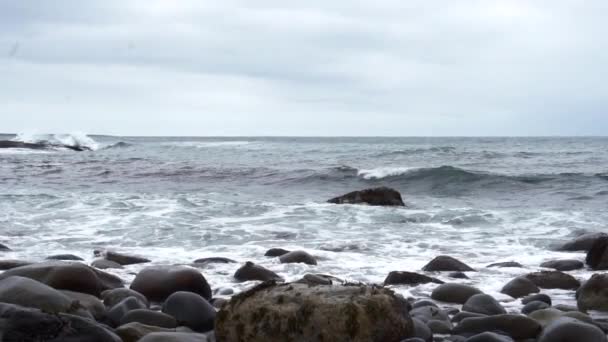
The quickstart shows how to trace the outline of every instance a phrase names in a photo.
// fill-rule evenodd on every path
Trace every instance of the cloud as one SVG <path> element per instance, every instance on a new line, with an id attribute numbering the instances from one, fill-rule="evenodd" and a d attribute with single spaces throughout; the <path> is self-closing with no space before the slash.
<path id="1" fill-rule="evenodd" d="M 308 1 L 300 4 L 269 0 L 263 1 L 76 1 L 60 0 L 52 2 L 1 2 L 0 9 L 0 111 L 2 130 L 15 131 L 34 129 L 52 131 L 83 130 L 96 133 L 151 135 L 552 135 L 603 134 L 608 126 L 607 104 L 601 75 L 608 73 L 608 43 L 603 39 L 605 3 L 598 0 L 580 4 L 569 1 L 353 1 Z"/>

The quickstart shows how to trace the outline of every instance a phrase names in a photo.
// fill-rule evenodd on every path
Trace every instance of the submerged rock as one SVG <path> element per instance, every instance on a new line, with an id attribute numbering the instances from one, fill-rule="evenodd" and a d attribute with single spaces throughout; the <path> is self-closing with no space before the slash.
<path id="1" fill-rule="evenodd" d="M 236 280 L 242 282 L 255 280 L 260 281 L 279 280 L 283 279 L 278 275 L 272 271 L 248 261 L 247 263 L 240 268 L 235 272 L 234 277 Z"/>
<path id="2" fill-rule="evenodd" d="M 576 270 L 584 268 L 584 263 L 578 260 L 570 259 L 566 259 L 562 260 L 553 260 L 544 262 L 540 265 L 541 267 L 554 269 L 558 271 L 563 271 L 561 272 Z"/>
<path id="3" fill-rule="evenodd" d="M 272 281 L 263 283 L 252 289 L 235 296 L 218 314 L 215 327 L 215 333 L 218 341 L 232 342 L 237 341 L 259 342 L 308 341 L 368 341 L 397 342 L 413 335 L 414 327 L 408 312 L 409 305 L 405 299 L 388 289 L 362 285 L 350 286 L 316 286 L 312 287 L 302 284 L 279 284 Z"/>
<path id="4" fill-rule="evenodd" d="M 264 255 L 264 256 L 273 257 L 277 257 L 281 256 L 290 252 L 291 251 L 280 248 L 270 248 Z"/>
<path id="5" fill-rule="evenodd" d="M 399 192 L 393 189 L 385 187 L 378 187 L 380 188 L 367 189 L 360 191 L 354 191 L 344 195 L 328 200 L 329 203 L 338 204 L 366 204 L 374 206 L 403 206 L 405 205 Z"/>
<path id="6" fill-rule="evenodd" d="M 588 252 L 586 258 L 586 263 L 594 270 L 608 270 L 608 236 L 602 236 L 594 241 L 593 245 Z"/>
<path id="7" fill-rule="evenodd" d="M 137 274 L 130 287 L 132 289 L 144 295 L 148 300 L 161 302 L 174 293 L 180 291 L 187 291 L 199 294 L 207 299 L 211 299 L 211 289 L 205 277 L 196 269 L 179 266 L 151 266 L 145 268 Z"/>
<path id="8" fill-rule="evenodd" d="M 280 256 L 279 259 L 281 263 L 304 263 L 310 265 L 317 265 L 316 259 L 311 255 L 305 251 L 297 250 L 298 251 L 293 251 L 286 254 Z"/>
<path id="9" fill-rule="evenodd" d="M 421 284 L 432 283 L 443 284 L 444 282 L 438 279 L 421 274 L 411 272 L 399 271 L 391 271 L 387 277 L 384 282 L 385 285 L 411 285 L 413 286 Z"/>
<path id="10" fill-rule="evenodd" d="M 443 255 L 435 258 L 422 268 L 423 271 L 431 272 L 436 271 L 458 271 L 462 272 L 475 271 L 475 270 L 462 262 L 452 257 Z"/>

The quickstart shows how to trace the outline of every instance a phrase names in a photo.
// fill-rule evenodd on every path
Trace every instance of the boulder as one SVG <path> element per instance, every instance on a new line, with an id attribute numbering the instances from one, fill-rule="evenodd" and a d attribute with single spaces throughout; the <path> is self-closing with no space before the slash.
<path id="1" fill-rule="evenodd" d="M 496 301 L 493 297 L 486 294 L 477 294 L 468 299 L 463 306 L 462 309 L 464 311 L 483 314 L 486 315 L 494 315 L 505 314 L 507 313 L 503 306 Z"/>
<path id="2" fill-rule="evenodd" d="M 457 271 L 455 272 L 451 272 L 447 275 L 449 278 L 458 279 L 471 279 L 463 272 Z"/>
<path id="3" fill-rule="evenodd" d="M 320 274 L 305 274 L 302 279 L 295 281 L 297 283 L 307 284 L 311 286 L 320 285 L 344 284 L 343 280 L 336 277 L 330 275 Z"/>
<path id="4" fill-rule="evenodd" d="M 584 251 L 586 252 L 590 250 L 595 242 L 599 239 L 604 237 L 608 237 L 608 234 L 602 233 L 586 233 L 572 240 L 567 242 L 561 246 L 557 248 L 560 251 Z"/>
<path id="5" fill-rule="evenodd" d="M 594 321 L 589 316 L 583 313 L 578 311 L 574 311 L 566 312 L 558 310 L 554 308 L 547 308 L 545 309 L 537 310 L 529 314 L 528 316 L 536 321 L 544 327 L 547 327 L 560 318 L 564 317 L 573 318 L 583 322 L 591 324 Z"/>
<path id="6" fill-rule="evenodd" d="M 107 251 L 95 250 L 93 254 L 97 257 L 102 257 L 107 260 L 112 261 L 124 266 L 128 265 L 146 263 L 151 262 L 151 260 L 142 257 L 124 254 L 112 251 Z"/>
<path id="7" fill-rule="evenodd" d="M 89 294 L 81 293 L 72 291 L 64 290 L 59 291 L 72 300 L 78 302 L 80 306 L 89 311 L 95 319 L 99 321 L 104 319 L 106 315 L 106 308 L 101 300 L 98 298 Z"/>
<path id="8" fill-rule="evenodd" d="M 412 322 L 414 327 L 414 337 L 418 338 L 426 342 L 432 342 L 433 340 L 433 334 L 429 327 L 423 322 L 416 318 L 412 318 Z"/>
<path id="9" fill-rule="evenodd" d="M 453 327 L 452 323 L 448 320 L 448 321 L 435 320 L 431 320 L 426 323 L 429 328 L 432 332 L 434 334 L 439 334 L 443 335 L 450 334 L 453 328 Z"/>
<path id="10" fill-rule="evenodd" d="M 454 303 L 463 304 L 473 296 L 482 293 L 479 289 L 471 286 L 457 283 L 448 283 L 437 286 L 432 292 L 431 298 L 436 300 L 450 303 Z"/>
<path id="11" fill-rule="evenodd" d="M 156 332 L 175 332 L 175 329 L 170 329 L 162 328 L 154 326 L 150 326 L 136 322 L 132 322 L 121 326 L 115 329 L 116 334 L 125 342 L 136 342 L 145 336 L 151 333 Z"/>
<path id="12" fill-rule="evenodd" d="M 412 308 L 415 309 L 421 307 L 429 306 L 433 307 L 438 308 L 438 305 L 434 302 L 430 300 L 424 299 L 423 299 L 415 301 L 412 305 Z"/>
<path id="13" fill-rule="evenodd" d="M 427 265 L 422 268 L 423 271 L 431 272 L 436 271 L 458 271 L 463 272 L 476 271 L 470 267 L 462 262 L 452 257 L 448 256 L 438 256 L 427 264 Z"/>
<path id="14" fill-rule="evenodd" d="M 115 276 L 95 269 L 81 263 L 76 263 L 60 261 L 51 261 L 14 268 L 0 274 L 0 280 L 4 279 L 11 276 L 20 276 L 33 279 L 43 283 L 56 289 L 67 290 L 91 294 L 98 297 L 103 290 L 118 288 L 123 286 L 122 280 Z"/>
<path id="15" fill-rule="evenodd" d="M 155 332 L 146 335 L 140 340 L 137 342 L 206 342 L 210 341 L 205 334 L 200 334 L 189 333 L 173 332 Z"/>
<path id="16" fill-rule="evenodd" d="M 527 278 L 521 276 L 515 278 L 509 282 L 502 288 L 501 293 L 506 294 L 514 298 L 520 298 L 531 294 L 540 292 L 540 288 L 533 282 Z"/>
<path id="17" fill-rule="evenodd" d="M 101 295 L 104 305 L 108 308 L 110 308 L 121 302 L 123 300 L 129 297 L 134 297 L 140 301 L 145 307 L 149 307 L 149 303 L 146 297 L 140 293 L 131 289 L 125 288 L 116 289 L 104 291 Z"/>
<path id="18" fill-rule="evenodd" d="M 465 340 L 465 342 L 512 342 L 515 341 L 511 338 L 507 336 L 501 335 L 491 332 L 483 332 L 485 333 L 478 334 L 471 337 Z"/>
<path id="19" fill-rule="evenodd" d="M 37 281 L 27 278 L 16 276 L 11 276 L 0 281 L 0 302 L 18 305 L 25 307 L 36 308 L 51 313 L 60 313 L 58 312 L 71 313 L 76 312 L 78 308 L 78 303 L 57 290 Z"/>
<path id="20" fill-rule="evenodd" d="M 265 268 L 263 266 L 257 265 L 249 261 L 235 272 L 234 277 L 236 280 L 240 282 L 256 280 L 258 281 L 281 280 L 283 279 L 278 275 L 272 271 Z"/>
<path id="21" fill-rule="evenodd" d="M 488 268 L 496 267 L 501 268 L 524 268 L 522 267 L 524 266 L 519 263 L 512 261 L 508 261 L 510 262 L 504 262 L 489 264 L 491 265 L 485 266 Z"/>
<path id="22" fill-rule="evenodd" d="M 270 248 L 264 255 L 264 256 L 273 257 L 279 257 L 290 252 L 291 251 L 280 248 Z"/>
<path id="23" fill-rule="evenodd" d="M 365 204 L 375 206 L 403 206 L 405 205 L 399 192 L 393 189 L 385 187 L 380 187 L 378 188 L 368 189 L 360 191 L 355 191 L 329 200 L 328 203 L 339 204 Z"/>
<path id="24" fill-rule="evenodd" d="M 542 342 L 604 342 L 608 341 L 604 332 L 596 326 L 582 322 L 576 319 L 564 317 L 562 317 L 547 326 L 540 335 L 537 341 Z"/>
<path id="25" fill-rule="evenodd" d="M 10 304 L 0 303 L 0 316 L 2 341 L 34 341 L 57 342 L 79 342 L 83 341 L 92 342 L 123 342 L 120 338 L 103 326 L 97 324 L 91 320 L 85 319 L 75 316 L 61 313 L 59 314 L 51 314 L 43 312 L 37 309 L 30 309 Z"/>
<path id="26" fill-rule="evenodd" d="M 297 250 L 298 251 L 293 251 L 283 255 L 279 257 L 280 263 L 304 263 L 310 265 L 317 265 L 316 259 L 311 255 L 305 251 Z"/>
<path id="27" fill-rule="evenodd" d="M 526 315 L 528 315 L 534 312 L 550 308 L 550 305 L 545 302 L 541 301 L 533 301 L 528 303 L 522 308 L 521 312 Z"/>
<path id="28" fill-rule="evenodd" d="M 144 295 L 148 300 L 161 302 L 174 293 L 180 291 L 187 291 L 197 293 L 207 299 L 211 299 L 211 289 L 204 276 L 198 271 L 192 268 L 177 266 L 153 266 L 145 268 L 139 272 L 131 284 L 130 288 Z"/>
<path id="29" fill-rule="evenodd" d="M 476 334 L 491 331 L 499 331 L 503 332 L 514 339 L 534 339 L 541 331 L 541 325 L 534 320 L 525 316 L 519 315 L 504 314 L 477 318 L 467 318 L 461 321 L 453 330 L 453 334 Z"/>
<path id="30" fill-rule="evenodd" d="M 525 275 L 524 277 L 531 281 L 536 285 L 541 288 L 546 289 L 554 289 L 575 290 L 580 287 L 580 282 L 576 279 L 570 275 L 559 271 L 542 271 Z"/>
<path id="31" fill-rule="evenodd" d="M 410 317 L 418 319 L 426 324 L 432 320 L 437 320 L 446 322 L 450 322 L 449 316 L 447 312 L 439 308 L 432 306 L 424 306 L 420 307 L 410 310 Z"/>
<path id="32" fill-rule="evenodd" d="M 57 255 L 53 255 L 46 258 L 48 260 L 54 260 L 73 261 L 81 261 L 85 260 L 83 259 L 82 258 L 72 254 L 59 254 Z"/>
<path id="33" fill-rule="evenodd" d="M 11 249 L 5 245 L 0 243 L 0 251 L 11 251 Z"/>
<path id="34" fill-rule="evenodd" d="M 465 311 L 461 311 L 459 312 L 453 316 L 452 321 L 452 322 L 457 323 L 458 323 L 467 318 L 473 318 L 484 317 L 488 316 L 484 314 L 474 313 Z"/>
<path id="35" fill-rule="evenodd" d="M 167 314 L 175 318 L 179 325 L 185 326 L 197 332 L 206 332 L 213 329 L 216 316 L 216 310 L 207 300 L 197 294 L 189 292 L 177 292 L 168 297 L 163 306 L 162 311 Z"/>
<path id="36" fill-rule="evenodd" d="M 34 263 L 32 262 L 21 260 L 0 260 L 0 271 L 10 270 L 11 269 L 15 268 L 30 265 Z"/>
<path id="37" fill-rule="evenodd" d="M 280 342 L 287 341 L 342 341 L 346 340 L 358 342 L 369 341 L 397 342 L 413 335 L 414 327 L 408 312 L 409 305 L 404 298 L 385 288 L 364 285 L 332 286 L 323 285 L 311 287 L 304 284 L 279 284 L 273 280 L 261 284 L 250 290 L 234 296 L 228 305 L 224 306 L 216 318 L 215 333 L 218 341 Z"/>
<path id="38" fill-rule="evenodd" d="M 608 274 L 595 274 L 579 288 L 576 293 L 577 304 L 579 309 L 583 311 L 591 310 L 608 311 Z"/>
<path id="39" fill-rule="evenodd" d="M 146 309 L 145 305 L 135 297 L 128 297 L 112 307 L 107 313 L 107 317 L 109 322 L 112 326 L 119 326 L 124 316 L 130 311 L 138 309 Z"/>
<path id="40" fill-rule="evenodd" d="M 552 305 L 552 301 L 550 297 L 548 295 L 544 294 L 536 294 L 525 297 L 521 300 L 522 304 L 526 305 L 527 304 L 534 301 L 539 301 L 547 303 L 550 307 Z"/>
<path id="41" fill-rule="evenodd" d="M 388 285 L 404 285 L 417 286 L 415 285 L 430 283 L 443 284 L 444 282 L 438 279 L 421 274 L 410 272 L 391 271 L 387 277 L 384 282 L 385 286 Z"/>
<path id="42" fill-rule="evenodd" d="M 135 309 L 127 312 L 120 320 L 120 325 L 123 325 L 136 322 L 146 325 L 170 329 L 176 328 L 178 324 L 175 318 L 162 312 L 155 311 L 147 309 Z"/>
<path id="43" fill-rule="evenodd" d="M 558 271 L 563 271 L 561 272 L 576 270 L 584 268 L 584 263 L 578 260 L 570 259 L 566 259 L 562 260 L 553 260 L 545 262 L 540 265 L 541 267 L 554 269 Z"/>
<path id="44" fill-rule="evenodd" d="M 91 264 L 91 266 L 100 269 L 119 269 L 123 268 L 123 266 L 113 261 L 108 260 L 104 259 L 95 259 Z"/>
<path id="45" fill-rule="evenodd" d="M 592 246 L 588 252 L 586 258 L 586 264 L 594 270 L 608 270 L 608 236 L 604 236 L 595 240 Z"/>
<path id="46" fill-rule="evenodd" d="M 228 263 L 236 263 L 236 261 L 228 258 L 222 257 L 208 257 L 206 258 L 202 258 L 198 259 L 193 262 L 197 267 L 200 267 L 215 263 L 227 264 Z"/>

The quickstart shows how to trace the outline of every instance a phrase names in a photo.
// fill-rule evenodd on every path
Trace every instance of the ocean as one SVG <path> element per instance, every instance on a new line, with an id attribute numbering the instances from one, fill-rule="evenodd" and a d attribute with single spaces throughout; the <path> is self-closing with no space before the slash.
<path id="1" fill-rule="evenodd" d="M 584 253 L 555 252 L 554 246 L 587 231 L 605 231 L 608 226 L 608 137 L 550 138 L 455 138 L 261 137 L 207 138 L 193 137 L 129 137 L 64 135 L 44 138 L 91 147 L 92 151 L 0 149 L 0 241 L 14 250 L 2 253 L 1 258 L 39 261 L 52 254 L 71 253 L 92 261 L 94 249 L 104 248 L 148 257 L 155 264 L 188 264 L 197 258 L 222 256 L 237 260 L 238 264 L 213 264 L 201 270 L 213 288 L 231 288 L 238 292 L 255 285 L 251 282 L 238 283 L 231 277 L 240 265 L 249 260 L 271 269 L 289 281 L 298 279 L 307 273 L 322 273 L 353 281 L 381 284 L 390 271 L 418 271 L 437 255 L 451 255 L 478 270 L 467 274 L 471 279 L 458 281 L 472 284 L 501 301 L 511 300 L 498 292 L 513 277 L 538 270 L 542 261 L 564 258 L 584 260 Z M 401 192 L 407 207 L 379 207 L 327 204 L 328 199 L 354 190 L 387 185 Z M 319 258 L 318 265 L 282 264 L 275 258 L 263 257 L 266 250 L 273 247 L 305 250 Z M 406 296 L 426 297 L 435 285 L 429 284 L 412 288 L 398 285 L 395 290 Z M 556 303 L 574 304 L 573 291 L 547 290 Z M 114 272 L 129 282 L 143 265 L 133 265 Z M 518 261 L 524 268 L 487 268 L 488 263 Z M 585 280 L 593 273 L 586 269 L 568 273 Z M 505 307 L 520 307 L 519 301 L 510 301 Z M 1 135 L 0 140 L 15 139 L 15 135 Z M 20 136 L 22 140 L 42 139 Z"/>

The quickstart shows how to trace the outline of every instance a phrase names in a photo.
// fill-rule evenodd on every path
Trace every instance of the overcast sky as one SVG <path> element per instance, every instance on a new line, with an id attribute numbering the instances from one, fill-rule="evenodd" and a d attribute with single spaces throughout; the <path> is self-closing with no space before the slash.
<path id="1" fill-rule="evenodd" d="M 168 0 L 33 1 L 25 0 L 0 0 L 0 132 L 81 132 L 126 135 L 544 135 L 606 135 L 608 131 L 608 0 L 504 0 L 455 1 L 405 0 L 309 0 L 305 1 L 263 0 L 172 1 Z"/>

